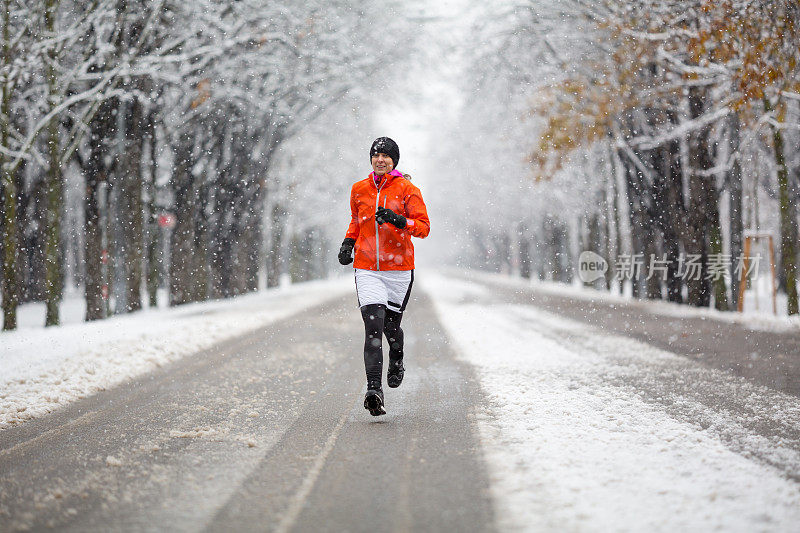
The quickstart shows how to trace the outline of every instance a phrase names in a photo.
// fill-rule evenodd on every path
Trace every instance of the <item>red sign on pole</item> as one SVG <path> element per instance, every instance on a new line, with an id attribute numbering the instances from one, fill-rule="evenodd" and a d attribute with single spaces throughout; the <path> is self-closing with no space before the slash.
<path id="1" fill-rule="evenodd" d="M 174 228 L 176 224 L 176 216 L 170 213 L 159 215 L 158 220 L 158 225 L 163 228 Z"/>

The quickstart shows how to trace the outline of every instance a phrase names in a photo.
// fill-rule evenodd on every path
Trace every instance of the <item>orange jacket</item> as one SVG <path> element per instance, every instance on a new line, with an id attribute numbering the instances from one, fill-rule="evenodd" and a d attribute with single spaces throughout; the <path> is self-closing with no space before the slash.
<path id="1" fill-rule="evenodd" d="M 365 179 L 355 183 L 352 187 L 350 201 L 352 218 L 345 238 L 356 239 L 353 268 L 373 270 L 414 270 L 414 248 L 410 237 L 425 238 L 429 233 L 430 227 L 426 208 L 419 189 L 395 169 L 383 176 L 380 184 L 376 186 L 373 172 Z M 404 216 L 407 221 L 406 228 L 400 229 L 389 223 L 378 224 L 375 217 L 378 206 L 382 206 Z"/>

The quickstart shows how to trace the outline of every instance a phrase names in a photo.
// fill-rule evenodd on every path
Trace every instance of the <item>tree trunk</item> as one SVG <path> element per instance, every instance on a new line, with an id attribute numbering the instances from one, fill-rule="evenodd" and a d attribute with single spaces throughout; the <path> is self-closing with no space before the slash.
<path id="1" fill-rule="evenodd" d="M 231 239 L 228 234 L 229 230 L 226 221 L 227 217 L 221 215 L 231 210 L 230 203 L 231 192 L 226 182 L 227 170 L 222 168 L 217 179 L 220 184 L 215 191 L 215 210 L 217 214 L 214 220 L 214 230 L 210 238 L 209 263 L 211 272 L 210 285 L 210 297 L 216 299 L 226 297 L 226 286 L 229 275 L 225 272 L 229 265 L 230 252 L 227 248 L 230 244 Z"/>
<path id="2" fill-rule="evenodd" d="M 271 211 L 271 243 L 267 263 L 267 287 L 274 287 L 278 286 L 280 282 L 281 258 L 281 250 L 286 221 L 287 213 L 280 203 L 275 203 Z"/>
<path id="3" fill-rule="evenodd" d="M 706 126 L 695 133 L 689 142 L 691 170 L 689 185 L 689 206 L 686 251 L 700 260 L 701 270 L 695 275 L 690 275 L 688 281 L 688 304 L 699 307 L 706 307 L 710 304 L 711 288 L 707 275 L 709 226 L 710 222 L 708 215 L 710 207 L 707 203 L 712 196 L 709 191 L 714 190 L 714 202 L 716 202 L 715 186 L 711 178 L 702 172 L 712 168 L 713 162 L 710 156 L 708 140 L 710 133 L 710 127 Z M 695 119 L 701 116 L 705 108 L 706 92 L 705 88 L 691 87 L 689 93 L 690 118 Z"/>
<path id="4" fill-rule="evenodd" d="M 564 283 L 570 283 L 572 280 L 572 272 L 569 249 L 569 232 L 566 224 L 555 218 L 552 222 L 552 239 L 551 243 L 552 257 L 552 268 L 553 280 Z"/>
<path id="5" fill-rule="evenodd" d="M 608 261 L 611 251 L 611 225 L 609 217 L 609 209 L 608 190 L 605 183 L 601 195 L 601 209 L 598 215 L 598 221 L 600 225 L 600 241 L 597 248 L 602 251 L 598 253 Z M 608 276 L 611 269 L 610 267 L 600 281 L 603 289 L 610 290 L 610 280 Z"/>
<path id="6" fill-rule="evenodd" d="M 645 294 L 647 299 L 662 299 L 662 279 L 659 273 L 651 273 L 648 271 L 651 258 L 660 259 L 664 256 L 658 252 L 655 232 L 652 226 L 646 234 L 647 238 L 644 244 L 644 249 L 643 268 L 647 274 L 643 273 L 645 289 Z"/>
<path id="7" fill-rule="evenodd" d="M 683 281 L 678 271 L 680 256 L 680 244 L 686 233 L 684 198 L 680 150 L 680 144 L 677 140 L 665 146 L 667 161 L 667 180 L 665 184 L 667 205 L 666 210 L 670 215 L 664 226 L 664 251 L 668 259 L 667 286 L 667 299 L 672 302 L 683 303 Z"/>
<path id="8" fill-rule="evenodd" d="M 668 207 L 667 194 L 666 190 L 668 177 L 666 168 L 670 159 L 662 147 L 649 151 L 651 165 L 654 170 L 649 194 L 650 198 L 649 209 L 645 210 L 648 228 L 646 234 L 644 261 L 646 272 L 645 277 L 646 295 L 648 299 L 663 299 L 663 287 L 666 283 L 660 271 L 651 270 L 651 261 L 664 258 L 664 249 L 663 244 L 670 214 Z"/>
<path id="9" fill-rule="evenodd" d="M 147 268 L 146 281 L 149 307 L 154 308 L 158 305 L 157 296 L 160 280 L 160 240 L 161 232 L 158 223 L 158 212 L 156 200 L 158 191 L 157 186 L 157 144 L 154 111 L 148 115 L 145 126 L 146 134 L 146 139 L 149 144 L 149 168 L 147 184 L 148 195 L 147 200 L 147 242 L 146 246 Z"/>
<path id="10" fill-rule="evenodd" d="M 797 252 L 796 243 L 798 236 L 797 215 L 795 205 L 790 199 L 788 171 L 784 153 L 783 135 L 779 127 L 773 127 L 773 147 L 777 169 L 777 175 L 779 191 L 780 227 L 780 245 L 781 265 L 786 286 L 787 302 L 787 311 L 789 315 L 798 314 L 797 269 Z M 764 101 L 765 111 L 769 113 L 774 108 L 766 97 Z"/>
<path id="11" fill-rule="evenodd" d="M 6 155 L 0 154 L 0 183 L 3 195 L 2 200 L 3 213 L 2 226 L 3 231 L 2 284 L 3 330 L 14 330 L 17 326 L 17 309 L 19 301 L 19 248 L 17 220 L 18 195 L 16 188 L 16 179 L 6 166 Z M 0 144 L 6 147 L 9 143 L 11 85 L 8 79 L 2 79 L 0 102 Z M 7 5 L 3 11 L 2 45 L 2 63 L 4 72 L 9 67 L 12 61 L 9 48 L 10 9 Z"/>
<path id="12" fill-rule="evenodd" d="M 243 241 L 245 244 L 245 259 L 246 263 L 244 284 L 243 288 L 245 292 L 254 292 L 258 290 L 258 276 L 260 260 L 260 254 L 262 234 L 261 227 L 261 211 L 251 213 L 248 217 L 249 221 L 245 229 L 245 237 Z"/>
<path id="13" fill-rule="evenodd" d="M 3 235 L 2 301 L 3 307 L 3 330 L 14 330 L 17 326 L 17 309 L 19 301 L 18 256 L 17 203 L 16 185 L 13 175 L 5 169 L 2 172 L 3 185 L 2 189 L 3 195 L 2 201 L 3 213 L 3 219 L 2 223 Z M 4 158 L 0 155 L 0 166 L 5 163 Z"/>
<path id="14" fill-rule="evenodd" d="M 611 215 L 614 224 L 613 245 L 613 255 L 611 252 L 611 247 L 609 247 L 609 257 L 606 258 L 609 264 L 606 274 L 606 282 L 610 289 L 612 283 L 612 279 L 616 278 L 617 289 L 620 295 L 623 291 L 623 281 L 620 276 L 615 276 L 614 268 L 617 258 L 622 252 L 622 230 L 620 226 L 620 219 L 619 212 L 622 206 L 621 191 L 618 185 L 618 172 L 620 164 L 619 152 L 611 147 L 609 147 L 609 151 L 608 156 L 612 199 L 610 203 Z"/>
<path id="15" fill-rule="evenodd" d="M 737 264 L 739 258 L 742 254 L 743 244 L 742 196 L 743 196 L 741 167 L 738 155 L 739 147 L 739 130 L 740 126 L 738 116 L 734 113 L 730 122 L 730 152 L 735 155 L 728 179 L 729 201 L 730 206 L 729 211 L 730 250 L 733 265 Z M 731 291 L 731 307 L 736 310 L 739 300 L 739 280 L 732 278 Z"/>
<path id="16" fill-rule="evenodd" d="M 714 209 L 710 215 L 711 219 L 710 234 L 710 241 L 709 246 L 711 254 L 717 257 L 722 257 L 723 250 L 721 229 L 718 210 Z M 725 275 L 715 275 L 712 281 L 715 309 L 722 311 L 728 311 L 727 291 Z M 714 197 L 712 206 L 716 207 L 716 200 Z"/>
<path id="17" fill-rule="evenodd" d="M 195 185 L 191 170 L 191 150 L 181 146 L 178 151 L 172 182 L 174 198 L 174 208 L 176 220 L 176 224 L 172 232 L 170 246 L 170 306 L 192 302 L 192 290 L 194 262 L 195 222 L 194 210 L 196 203 Z"/>
<path id="18" fill-rule="evenodd" d="M 105 166 L 104 159 L 107 154 L 107 148 L 103 141 L 113 135 L 114 125 L 111 102 L 104 102 L 91 124 L 90 149 L 85 168 L 86 188 L 84 199 L 84 215 L 85 277 L 84 292 L 86 303 L 86 322 L 105 318 L 107 311 L 106 296 L 103 292 L 104 285 L 107 289 L 104 268 L 103 239 L 102 219 L 100 207 L 102 191 L 101 185 L 107 179 L 107 170 Z"/>
<path id="19" fill-rule="evenodd" d="M 606 257 L 606 252 L 603 244 L 605 240 L 603 234 L 599 213 L 593 213 L 589 216 L 588 225 L 588 247 L 584 248 L 584 250 L 590 250 L 596 253 L 602 257 Z M 605 279 L 603 276 L 588 285 L 597 288 L 607 288 L 605 285 Z M 604 207 L 604 201 L 600 202 L 601 207 Z"/>
<path id="20" fill-rule="evenodd" d="M 47 173 L 47 231 L 45 247 L 46 277 L 45 281 L 46 293 L 46 326 L 59 325 L 59 304 L 62 296 L 61 275 L 60 239 L 63 187 L 60 160 L 59 135 L 59 115 L 54 115 L 48 124 L 47 135 L 49 165 Z M 57 75 L 56 71 L 57 53 L 55 45 L 51 44 L 48 49 L 47 54 L 46 78 L 50 105 L 54 108 L 57 104 Z M 55 37 L 55 23 L 57 3 L 55 0 L 45 0 L 45 29 L 49 37 Z"/>
<path id="21" fill-rule="evenodd" d="M 245 188 L 240 208 L 240 217 L 237 222 L 241 236 L 237 253 L 240 268 L 238 273 L 237 286 L 239 294 L 258 291 L 258 275 L 261 258 L 262 238 L 262 226 L 264 205 L 262 199 L 262 185 L 260 180 L 250 179 Z M 249 165 L 244 165 L 240 172 L 251 172 Z"/>
<path id="22" fill-rule="evenodd" d="M 530 242 L 528 234 L 528 229 L 526 223 L 521 223 L 518 227 L 518 247 L 520 270 L 521 277 L 525 279 L 530 279 L 532 270 L 531 266 L 532 262 L 530 247 Z"/>
<path id="23" fill-rule="evenodd" d="M 104 297 L 106 310 L 106 317 L 112 314 L 111 300 L 111 296 L 116 282 L 114 271 L 114 265 L 117 255 L 117 240 L 114 235 L 115 219 L 111 214 L 117 210 L 113 208 L 116 184 L 116 176 L 110 172 L 106 175 L 105 198 L 102 220 L 102 225 L 104 233 L 103 242 L 105 246 L 102 259 L 102 277 L 106 293 Z"/>
<path id="24" fill-rule="evenodd" d="M 641 202 L 642 198 L 641 183 L 636 169 L 632 161 L 628 161 L 625 165 L 625 173 L 626 179 L 629 213 L 631 228 L 632 255 L 634 259 L 644 253 L 644 244 L 646 240 L 644 236 L 645 225 L 643 207 Z M 633 298 L 640 298 L 641 292 L 641 280 L 642 274 L 641 269 L 634 267 L 631 278 L 632 294 Z"/>
<path id="25" fill-rule="evenodd" d="M 193 211 L 194 219 L 194 237 L 192 241 L 192 272 L 190 290 L 190 301 L 195 302 L 207 300 L 209 295 L 209 281 L 210 277 L 208 255 L 210 237 L 209 216 L 206 206 L 208 198 L 209 181 L 206 174 L 203 174 L 200 182 L 195 182 L 195 203 Z"/>
<path id="26" fill-rule="evenodd" d="M 130 312 L 142 309 L 141 291 L 143 276 L 143 211 L 141 166 L 144 135 L 143 126 L 144 121 L 142 104 L 137 98 L 129 102 L 121 104 L 120 111 L 125 110 L 125 148 L 121 158 L 121 176 L 122 180 L 121 205 L 123 243 L 121 254 L 125 259 L 125 311 Z"/>
<path id="27" fill-rule="evenodd" d="M 102 151 L 98 148 L 92 147 L 88 167 L 86 171 L 86 190 L 84 199 L 85 265 L 86 269 L 84 291 L 86 303 L 86 322 L 106 318 L 106 307 L 103 295 L 103 254 L 100 203 L 101 185 L 103 178 L 101 164 Z"/>

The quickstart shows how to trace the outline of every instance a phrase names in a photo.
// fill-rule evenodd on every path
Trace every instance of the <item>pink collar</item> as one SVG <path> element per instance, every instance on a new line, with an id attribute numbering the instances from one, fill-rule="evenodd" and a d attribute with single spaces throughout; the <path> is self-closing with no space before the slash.
<path id="1" fill-rule="evenodd" d="M 388 176 L 398 177 L 402 177 L 403 174 L 399 171 L 395 169 L 381 176 L 376 175 L 374 172 L 370 173 L 369 177 L 371 177 L 377 188 L 380 188 L 382 182 L 386 183 L 385 182 L 384 178 L 388 179 Z"/>

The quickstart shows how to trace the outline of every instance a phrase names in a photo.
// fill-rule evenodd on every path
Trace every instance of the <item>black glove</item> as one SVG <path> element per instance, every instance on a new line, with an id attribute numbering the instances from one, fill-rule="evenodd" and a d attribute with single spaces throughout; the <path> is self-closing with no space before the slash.
<path id="1" fill-rule="evenodd" d="M 353 262 L 352 254 L 355 243 L 355 239 L 349 238 L 345 238 L 341 246 L 338 256 L 339 262 L 343 265 L 347 265 Z"/>
<path id="2" fill-rule="evenodd" d="M 396 213 L 389 209 L 382 207 L 378 207 L 376 214 L 376 219 L 379 224 L 382 224 L 386 222 L 390 223 L 401 229 L 406 227 L 406 218 Z"/>

